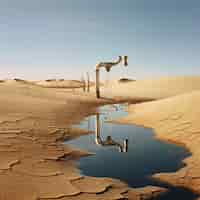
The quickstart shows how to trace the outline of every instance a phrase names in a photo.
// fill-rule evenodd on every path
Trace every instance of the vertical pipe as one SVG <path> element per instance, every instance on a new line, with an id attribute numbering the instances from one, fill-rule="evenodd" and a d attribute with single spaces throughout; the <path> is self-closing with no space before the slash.
<path id="1" fill-rule="evenodd" d="M 128 66 L 128 56 L 124 56 L 124 66 Z"/>
<path id="2" fill-rule="evenodd" d="M 125 139 L 123 143 L 123 152 L 126 152 L 124 153 L 128 152 L 128 139 Z"/>
<path id="3" fill-rule="evenodd" d="M 83 86 L 83 90 L 85 93 L 86 87 L 86 83 L 83 75 L 82 74 L 81 81 L 83 85 L 82 88 Z"/>
<path id="4" fill-rule="evenodd" d="M 84 79 L 83 85 L 84 83 L 83 88 L 84 93 L 86 90 L 86 83 Z"/>
<path id="5" fill-rule="evenodd" d="M 99 98 L 100 98 L 100 83 L 99 78 L 100 80 L 99 74 L 100 76 L 99 69 L 96 69 L 96 97 Z"/>
<path id="6" fill-rule="evenodd" d="M 89 72 L 87 72 L 87 92 L 90 92 L 90 81 Z"/>
<path id="7" fill-rule="evenodd" d="M 95 140 L 96 144 L 101 144 L 100 131 L 100 118 L 99 113 L 96 114 L 95 129 Z"/>

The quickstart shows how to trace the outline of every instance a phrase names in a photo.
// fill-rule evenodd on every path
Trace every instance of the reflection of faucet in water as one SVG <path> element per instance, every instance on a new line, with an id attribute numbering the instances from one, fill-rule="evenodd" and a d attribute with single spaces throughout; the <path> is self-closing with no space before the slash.
<path id="1" fill-rule="evenodd" d="M 107 136 L 106 140 L 104 142 L 101 138 L 100 133 L 100 118 L 99 114 L 96 114 L 96 123 L 95 138 L 95 142 L 97 145 L 106 146 L 117 146 L 119 150 L 119 152 L 127 152 L 128 150 L 128 139 L 126 139 L 124 140 L 123 145 L 119 143 L 114 141 L 111 136 Z"/>

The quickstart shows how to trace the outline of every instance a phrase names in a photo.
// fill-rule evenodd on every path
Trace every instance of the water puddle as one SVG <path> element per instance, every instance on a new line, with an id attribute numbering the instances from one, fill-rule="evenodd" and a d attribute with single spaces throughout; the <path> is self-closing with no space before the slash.
<path id="1" fill-rule="evenodd" d="M 111 119 L 122 117 L 127 115 L 125 109 L 125 105 L 114 105 L 110 106 L 104 106 L 99 109 L 100 114 L 88 117 L 77 126 L 80 128 L 94 131 L 94 134 L 86 135 L 70 141 L 67 141 L 66 144 L 95 153 L 94 155 L 81 158 L 78 164 L 81 173 L 85 175 L 99 177 L 106 177 L 117 178 L 128 183 L 132 187 L 140 187 L 150 185 L 165 187 L 169 188 L 169 193 L 168 193 L 157 198 L 162 200 L 169 199 L 181 199 L 186 200 L 195 199 L 197 196 L 190 191 L 183 188 L 177 188 L 151 179 L 150 176 L 156 173 L 167 172 L 173 172 L 183 167 L 182 160 L 190 155 L 187 150 L 174 144 L 171 144 L 160 141 L 155 138 L 151 129 L 130 125 L 115 124 L 106 122 Z"/>

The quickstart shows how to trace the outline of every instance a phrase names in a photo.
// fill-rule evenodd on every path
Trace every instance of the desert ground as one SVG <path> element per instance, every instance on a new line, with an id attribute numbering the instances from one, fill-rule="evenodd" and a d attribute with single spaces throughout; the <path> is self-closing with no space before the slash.
<path id="1" fill-rule="evenodd" d="M 183 186 L 191 189 L 200 194 L 200 170 L 198 166 L 200 164 L 198 144 L 200 140 L 200 127 L 198 120 L 200 113 L 200 109 L 198 105 L 200 98 L 200 77 L 181 77 L 163 78 L 151 80 L 139 80 L 127 82 L 112 81 L 107 87 L 101 86 L 102 98 L 96 99 L 93 87 L 90 93 L 84 93 L 81 88 L 81 83 L 74 81 L 56 81 L 52 80 L 36 82 L 24 81 L 19 79 L 11 80 L 4 80 L 0 81 L 0 156 L 0 199 L 5 200 L 36 200 L 41 199 L 82 200 L 86 199 L 99 200 L 113 200 L 127 198 L 131 200 L 136 199 L 147 199 L 166 191 L 165 189 L 151 186 L 137 189 L 129 188 L 127 184 L 120 181 L 109 178 L 100 178 L 81 176 L 76 166 L 76 160 L 83 156 L 88 156 L 91 152 L 84 152 L 78 149 L 72 149 L 62 143 L 64 140 L 79 136 L 83 134 L 88 134 L 88 131 L 72 128 L 72 125 L 78 122 L 87 116 L 97 112 L 96 108 L 102 105 L 116 103 L 123 101 L 127 101 L 132 103 L 129 107 L 129 115 L 117 122 L 124 123 L 136 124 L 154 129 L 156 138 L 186 146 L 192 155 L 185 160 L 185 167 L 175 173 L 159 174 L 155 174 L 154 178 L 159 179 L 170 184 Z"/>

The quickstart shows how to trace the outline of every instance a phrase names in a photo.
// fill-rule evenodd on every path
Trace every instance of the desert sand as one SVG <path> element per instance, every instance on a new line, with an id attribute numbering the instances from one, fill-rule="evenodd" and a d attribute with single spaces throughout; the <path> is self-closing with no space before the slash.
<path id="1" fill-rule="evenodd" d="M 199 77 L 180 77 L 178 78 L 153 80 L 141 81 L 142 89 L 140 90 L 139 81 L 129 86 L 129 89 L 134 89 L 131 95 L 142 96 L 148 95 L 146 97 L 154 98 L 155 101 L 134 105 L 130 105 L 128 109 L 130 115 L 117 121 L 121 123 L 135 124 L 154 129 L 155 135 L 159 139 L 185 146 L 190 151 L 192 155 L 184 160 L 185 167 L 174 173 L 167 173 L 155 174 L 153 177 L 162 181 L 178 186 L 186 187 L 200 194 L 200 154 L 199 148 L 200 136 L 200 126 L 199 122 L 200 112 L 199 104 L 200 100 L 200 93 L 199 89 L 200 85 L 200 81 Z"/>
<path id="2" fill-rule="evenodd" d="M 138 124 L 143 126 L 152 128 L 155 130 L 156 136 L 163 140 L 163 139 L 168 141 L 177 143 L 184 146 L 188 148 L 192 155 L 184 160 L 185 167 L 175 173 L 157 174 L 154 177 L 175 185 L 187 187 L 199 193 L 200 191 L 200 170 L 199 166 L 200 162 L 200 153 L 199 149 L 200 135 L 200 126 L 199 122 L 200 110 L 198 105 L 200 101 L 200 91 L 194 91 L 192 92 L 165 99 L 138 105 L 130 106 L 129 109 L 130 115 L 127 117 L 121 120 L 121 122 Z"/>
<path id="3" fill-rule="evenodd" d="M 200 88 L 200 76 L 187 76 L 183 77 L 166 77 L 160 78 L 131 81 L 127 82 L 111 81 L 102 89 L 103 95 L 104 96 L 111 96 L 115 97 L 119 96 L 127 99 L 129 98 L 130 99 L 142 97 L 148 98 L 153 100 L 171 97 L 174 96 L 185 93 L 188 93 L 195 90 L 199 90 Z"/>
<path id="4" fill-rule="evenodd" d="M 87 199 L 98 200 L 121 199 L 125 197 L 129 197 L 129 199 L 142 199 L 157 195 L 167 190 L 156 187 L 148 187 L 141 189 L 133 189 L 128 187 L 127 184 L 114 179 L 106 178 L 85 177 L 80 175 L 74 161 L 82 156 L 87 156 L 91 153 L 76 149 L 72 149 L 65 145 L 63 145 L 63 141 L 84 134 L 88 134 L 87 131 L 72 128 L 71 125 L 78 122 L 86 116 L 96 112 L 96 108 L 100 105 L 119 102 L 118 100 L 104 99 L 97 100 L 93 94 L 84 93 L 79 91 L 72 91 L 54 88 L 47 88 L 37 85 L 32 82 L 17 79 L 11 80 L 1 81 L 0 86 L 0 148 L 0 199 L 5 200 L 22 200 L 55 199 L 70 200 L 74 199 L 78 200 Z"/>
<path id="5" fill-rule="evenodd" d="M 129 188 L 126 184 L 114 179 L 106 178 L 85 177 L 80 175 L 74 161 L 82 156 L 88 156 L 91 152 L 86 152 L 76 149 L 72 149 L 62 143 L 65 139 L 69 139 L 84 134 L 88 134 L 87 131 L 72 128 L 71 125 L 78 122 L 85 117 L 96 112 L 96 108 L 101 105 L 115 103 L 122 101 L 140 102 L 140 104 L 129 105 L 129 115 L 125 118 L 119 120 L 120 123 L 126 123 L 137 124 L 155 129 L 155 136 L 163 140 L 186 146 L 193 155 L 184 160 L 186 166 L 176 173 L 157 174 L 153 177 L 172 184 L 186 187 L 200 193 L 200 171 L 198 166 L 200 164 L 198 144 L 200 140 L 199 127 L 198 119 L 200 114 L 198 104 L 200 100 L 200 77 L 175 77 L 150 80 L 143 80 L 121 83 L 115 81 L 110 84 L 109 88 L 101 88 L 103 98 L 96 100 L 94 92 L 88 93 L 84 93 L 80 90 L 72 91 L 64 88 L 48 88 L 39 85 L 32 82 L 19 80 L 9 80 L 0 82 L 0 154 L 0 199 L 7 200 L 52 199 L 73 200 L 92 199 L 103 200 L 120 199 L 125 197 L 129 199 L 148 199 L 149 197 L 158 195 L 167 190 L 156 187 L 149 187 L 137 189 Z M 155 101 L 141 103 L 147 100 L 153 100 Z"/>

